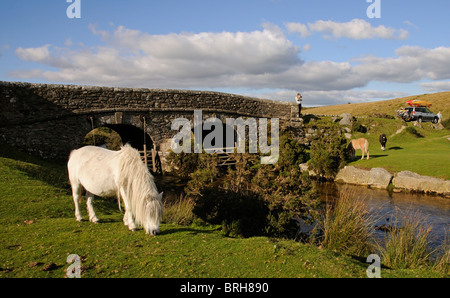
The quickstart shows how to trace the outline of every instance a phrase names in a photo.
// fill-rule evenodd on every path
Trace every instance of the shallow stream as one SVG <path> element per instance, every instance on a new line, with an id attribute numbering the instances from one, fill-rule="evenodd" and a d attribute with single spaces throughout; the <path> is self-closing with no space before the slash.
<path id="1" fill-rule="evenodd" d="M 389 227 L 395 222 L 397 214 L 416 214 L 418 218 L 423 219 L 426 225 L 430 225 L 432 229 L 430 240 L 430 247 L 435 248 L 445 240 L 446 234 L 449 236 L 450 228 L 450 199 L 442 197 L 415 193 L 390 193 L 386 190 L 372 189 L 362 186 L 356 186 L 331 183 L 323 183 L 316 186 L 320 193 L 322 201 L 338 198 L 339 191 L 346 191 L 353 196 L 362 196 L 368 203 L 370 210 L 380 216 L 380 220 L 376 225 Z"/>

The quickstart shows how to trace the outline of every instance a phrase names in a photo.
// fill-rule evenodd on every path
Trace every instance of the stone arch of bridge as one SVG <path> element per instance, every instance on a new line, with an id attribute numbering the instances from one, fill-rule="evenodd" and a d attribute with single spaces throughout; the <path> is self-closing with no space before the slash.
<path id="1" fill-rule="evenodd" d="M 154 144 L 154 140 L 148 131 L 147 124 L 144 128 L 144 119 L 142 114 L 134 115 L 123 115 L 123 113 L 116 113 L 112 114 L 91 114 L 86 117 L 90 125 L 90 129 L 92 130 L 96 128 L 105 127 L 112 129 L 120 136 L 123 144 L 129 143 L 133 147 L 139 150 L 144 150 L 144 144 L 146 144 L 147 148 L 152 148 Z"/>
<path id="2" fill-rule="evenodd" d="M 162 173 L 161 166 L 161 162 L 157 152 L 155 149 L 156 145 L 153 138 L 148 131 L 148 125 L 145 125 L 145 118 L 142 114 L 136 115 L 126 115 L 114 113 L 115 114 L 92 114 L 88 115 L 87 119 L 90 125 L 91 131 L 98 128 L 105 127 L 110 129 L 117 133 L 120 136 L 122 144 L 127 144 L 140 151 L 142 157 L 148 164 L 149 168 L 154 174 L 158 174 Z M 144 158 L 146 154 L 147 159 Z"/>

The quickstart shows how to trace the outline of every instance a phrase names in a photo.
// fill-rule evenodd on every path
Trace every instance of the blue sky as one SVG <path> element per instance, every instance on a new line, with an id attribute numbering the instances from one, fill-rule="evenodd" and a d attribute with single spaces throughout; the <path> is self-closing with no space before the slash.
<path id="1" fill-rule="evenodd" d="M 319 0 L 313 1 L 291 0 L 170 0 L 160 1 L 128 0 L 81 0 L 81 18 L 68 19 L 66 11 L 70 4 L 64 0 L 10 0 L 1 2 L 0 19 L 0 80 L 130 87 L 193 89 L 222 91 L 279 100 L 293 101 L 297 91 L 302 91 L 306 106 L 362 102 L 450 90 L 450 55 L 449 22 L 450 0 L 417 1 L 413 0 L 380 0 L 381 18 L 369 18 L 366 11 L 370 4 L 365 0 Z"/>

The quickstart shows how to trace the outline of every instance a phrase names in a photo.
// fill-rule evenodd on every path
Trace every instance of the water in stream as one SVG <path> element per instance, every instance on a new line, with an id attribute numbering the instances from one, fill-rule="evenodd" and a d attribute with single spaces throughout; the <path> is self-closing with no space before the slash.
<path id="1" fill-rule="evenodd" d="M 323 183 L 317 186 L 321 196 L 322 201 L 338 198 L 339 191 L 346 191 L 355 196 L 362 196 L 367 202 L 370 209 L 378 215 L 380 215 L 380 222 L 376 224 L 390 226 L 395 220 L 396 214 L 417 214 L 419 218 L 424 219 L 426 225 L 430 225 L 432 229 L 430 240 L 430 247 L 435 248 L 445 240 L 446 235 L 449 236 L 450 228 L 450 199 L 442 197 L 415 193 L 390 193 L 386 190 L 371 189 L 363 186 L 356 186 L 331 183 Z"/>

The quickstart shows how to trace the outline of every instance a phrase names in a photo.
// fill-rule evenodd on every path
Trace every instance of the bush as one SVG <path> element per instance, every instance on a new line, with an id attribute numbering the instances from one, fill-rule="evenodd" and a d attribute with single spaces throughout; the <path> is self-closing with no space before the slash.
<path id="1" fill-rule="evenodd" d="M 193 213 L 206 222 L 213 224 L 221 224 L 224 234 L 228 236 L 238 236 L 247 237 L 259 235 L 263 235 L 266 224 L 267 210 L 266 204 L 258 194 L 251 192 L 244 193 L 228 190 L 219 189 L 210 186 L 204 189 L 201 196 L 196 197 Z"/>
<path id="2" fill-rule="evenodd" d="M 356 132 L 367 133 L 367 127 L 366 127 L 360 123 L 357 122 L 352 125 L 352 132 Z"/>
<path id="3" fill-rule="evenodd" d="M 204 164 L 191 175 L 192 180 L 188 184 L 185 192 L 195 200 L 194 214 L 205 221 L 212 224 L 222 224 L 225 234 L 230 235 L 247 237 L 262 234 L 272 236 L 294 238 L 298 232 L 297 219 L 314 220 L 317 214 L 316 209 L 320 202 L 319 197 L 312 185 L 307 174 L 301 174 L 299 164 L 307 160 L 307 155 L 303 146 L 296 141 L 288 132 L 284 131 L 280 138 L 280 157 L 277 163 L 273 165 L 261 165 L 259 154 L 236 154 L 235 157 L 237 162 L 234 168 L 229 167 L 227 173 L 221 176 L 219 171 L 211 173 L 213 162 L 209 160 L 209 165 Z"/>
<path id="4" fill-rule="evenodd" d="M 97 146 L 102 145 L 106 145 L 106 148 L 112 150 L 120 150 L 122 144 L 122 140 L 118 133 L 110 128 L 106 127 L 99 127 L 89 132 L 85 137 L 83 141 L 83 145 L 95 145 Z"/>
<path id="5" fill-rule="evenodd" d="M 339 133 L 335 128 L 330 128 L 329 131 L 320 133 L 317 138 L 312 142 L 310 155 L 309 168 L 317 173 L 321 177 L 334 177 L 337 173 L 347 162 L 350 157 L 347 150 L 347 141 L 343 135 Z"/>
<path id="6" fill-rule="evenodd" d="M 166 159 L 166 160 L 171 169 L 171 172 L 175 175 L 181 178 L 188 178 L 190 174 L 194 172 L 197 169 L 199 160 L 199 155 L 192 153 L 184 153 L 184 152 L 177 154 L 172 151 L 171 150 L 169 154 Z"/>

